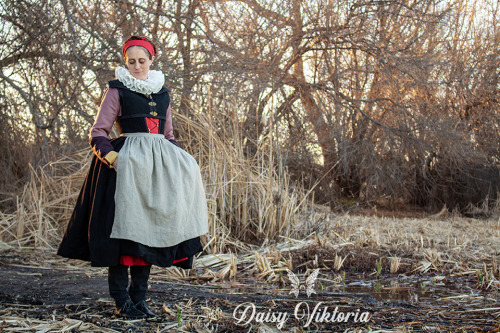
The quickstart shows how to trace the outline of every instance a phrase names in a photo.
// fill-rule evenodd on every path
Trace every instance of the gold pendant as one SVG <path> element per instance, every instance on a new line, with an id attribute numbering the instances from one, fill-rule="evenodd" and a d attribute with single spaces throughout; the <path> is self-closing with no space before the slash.
<path id="1" fill-rule="evenodd" d="M 152 114 L 150 115 L 157 116 L 157 112 L 156 112 L 153 111 L 149 113 Z"/>
<path id="2" fill-rule="evenodd" d="M 156 106 L 157 104 L 153 101 L 152 101 L 148 103 L 150 106 Z"/>

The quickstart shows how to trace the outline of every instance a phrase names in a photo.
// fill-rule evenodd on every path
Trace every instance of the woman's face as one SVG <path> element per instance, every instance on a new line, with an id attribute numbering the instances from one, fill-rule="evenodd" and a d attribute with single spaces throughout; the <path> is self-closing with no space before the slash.
<path id="1" fill-rule="evenodd" d="M 154 59 L 154 55 L 150 61 L 147 51 L 143 48 L 138 46 L 133 46 L 128 48 L 125 54 L 125 59 L 127 67 L 132 76 L 138 79 L 143 80 L 148 79 L 148 73 L 151 65 Z"/>

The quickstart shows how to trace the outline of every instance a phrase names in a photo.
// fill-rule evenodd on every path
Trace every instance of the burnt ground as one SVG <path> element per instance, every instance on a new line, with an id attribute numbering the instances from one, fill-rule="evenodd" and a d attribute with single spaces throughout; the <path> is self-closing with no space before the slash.
<path id="1" fill-rule="evenodd" d="M 466 290 L 467 294 L 476 293 L 468 302 L 461 302 L 458 296 L 431 302 L 419 302 L 417 297 L 404 298 L 376 296 L 369 292 L 346 292 L 341 289 L 330 291 L 316 289 L 316 293 L 308 298 L 302 288 L 298 297 L 289 293 L 290 289 L 268 286 L 272 291 L 256 288 L 241 288 L 237 281 L 212 282 L 200 281 L 196 283 L 168 281 L 152 276 L 148 296 L 151 309 L 161 315 L 159 320 L 123 320 L 114 316 L 112 299 L 108 296 L 106 268 L 76 267 L 57 267 L 57 257 L 43 266 L 37 265 L 33 258 L 36 254 L 27 257 L 11 252 L 0 254 L 0 331 L 5 332 L 176 332 L 254 332 L 267 327 L 276 331 L 276 322 L 258 323 L 256 315 L 249 324 L 238 326 L 232 312 L 242 303 L 253 303 L 262 315 L 285 313 L 289 315 L 281 331 L 342 332 L 356 329 L 360 332 L 374 330 L 424 332 L 498 332 L 500 313 L 500 304 L 497 293 Z M 346 322 L 330 322 L 314 320 L 307 327 L 305 319 L 295 319 L 294 312 L 300 302 L 304 302 L 301 309 L 305 311 L 307 303 L 311 314 L 316 304 L 321 304 L 320 309 L 327 307 L 327 312 L 334 312 L 335 308 L 340 312 L 369 313 L 371 319 L 366 323 L 353 320 Z M 466 279 L 460 282 L 467 285 Z"/>

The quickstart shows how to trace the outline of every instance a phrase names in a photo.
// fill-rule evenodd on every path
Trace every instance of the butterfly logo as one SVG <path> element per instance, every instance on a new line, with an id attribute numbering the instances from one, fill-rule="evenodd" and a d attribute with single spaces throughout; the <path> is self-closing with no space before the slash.
<path id="1" fill-rule="evenodd" d="M 305 287 L 307 296 L 309 297 L 312 293 L 316 293 L 313 288 L 316 280 L 319 273 L 319 268 L 313 271 L 308 277 L 305 282 L 305 286 L 301 285 L 299 280 L 297 276 L 291 271 L 287 268 L 287 273 L 290 280 L 292 284 L 292 290 L 289 292 L 292 293 L 297 297 L 299 293 L 300 288 Z"/>

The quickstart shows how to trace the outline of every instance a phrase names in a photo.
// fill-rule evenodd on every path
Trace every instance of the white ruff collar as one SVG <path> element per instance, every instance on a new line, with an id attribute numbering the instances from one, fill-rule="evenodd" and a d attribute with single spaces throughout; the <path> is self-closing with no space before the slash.
<path id="1" fill-rule="evenodd" d="M 148 95 L 159 92 L 164 84 L 165 80 L 164 76 L 162 72 L 157 70 L 149 70 L 148 74 L 148 78 L 145 80 L 141 80 L 134 77 L 130 74 L 129 70 L 123 67 L 119 66 L 115 69 L 115 77 L 129 89 L 135 92 Z"/>

